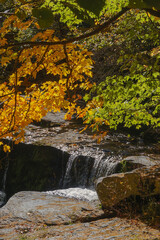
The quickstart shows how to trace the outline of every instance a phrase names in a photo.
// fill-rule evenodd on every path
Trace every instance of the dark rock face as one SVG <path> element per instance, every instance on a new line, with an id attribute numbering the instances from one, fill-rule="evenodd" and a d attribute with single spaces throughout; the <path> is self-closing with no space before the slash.
<path id="1" fill-rule="evenodd" d="M 108 208 L 117 205 L 119 202 L 132 196 L 148 197 L 156 195 L 160 195 L 160 165 L 156 165 L 151 167 L 146 167 L 140 168 L 130 172 L 115 174 L 111 175 L 107 177 L 99 178 L 96 183 L 96 190 L 103 207 Z"/>
<path id="2" fill-rule="evenodd" d="M 1 207 L 5 204 L 6 200 L 6 196 L 5 192 L 1 191 L 0 192 L 0 207 Z"/>
<path id="3" fill-rule="evenodd" d="M 43 191 L 54 190 L 60 188 L 76 187 L 78 186 L 85 187 L 89 186 L 89 182 L 91 171 L 93 167 L 95 159 L 93 158 L 80 155 L 76 156 L 70 154 L 54 147 L 48 146 L 42 146 L 30 144 L 21 143 L 17 145 L 14 145 L 13 149 L 9 155 L 9 167 L 7 172 L 7 176 L 5 184 L 5 189 L 0 188 L 0 190 L 5 190 L 7 197 L 7 199 L 17 192 L 22 191 Z M 2 176 L 5 174 L 3 172 Z"/>
<path id="4" fill-rule="evenodd" d="M 15 145 L 9 156 L 10 161 L 7 176 L 6 187 L 6 191 L 8 198 L 15 193 L 23 190 L 25 191 L 29 190 L 42 191 L 54 189 L 58 188 L 60 180 L 64 173 L 69 156 L 69 154 L 53 147 L 46 146 L 42 146 L 27 144 L 19 143 L 21 144 Z"/>

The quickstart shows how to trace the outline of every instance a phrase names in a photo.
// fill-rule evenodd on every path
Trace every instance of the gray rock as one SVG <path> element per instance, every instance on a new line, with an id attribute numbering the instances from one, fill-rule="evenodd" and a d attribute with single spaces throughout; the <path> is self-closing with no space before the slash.
<path id="1" fill-rule="evenodd" d="M 60 126 L 65 123 L 65 113 L 63 112 L 58 113 L 60 112 L 53 113 L 55 112 L 48 112 L 47 115 L 42 118 L 40 122 L 34 122 L 34 124 L 39 126 L 46 127 L 56 127 Z"/>
<path id="2" fill-rule="evenodd" d="M 50 196 L 44 193 L 36 192 L 19 192 L 12 197 L 4 207 L 0 209 L 0 239 L 7 240 L 33 239 L 37 240 L 44 239 L 52 239 L 56 240 L 65 239 L 71 239 L 75 240 L 80 239 L 109 239 L 113 238 L 118 239 L 148 239 L 153 240 L 160 237 L 160 230 L 152 228 L 139 221 L 134 224 L 133 220 L 122 218 L 106 218 L 101 219 L 103 214 L 102 210 L 98 210 L 96 206 L 84 202 L 57 197 Z"/>
<path id="3" fill-rule="evenodd" d="M 134 170 L 130 172 L 115 174 L 111 175 L 107 177 L 99 178 L 96 183 L 96 190 L 100 200 L 103 207 L 106 208 L 116 205 L 122 200 L 126 199 L 131 196 L 149 197 L 150 196 L 159 195 L 160 193 L 160 165 L 154 165 L 156 166 L 149 167 L 145 167 Z"/>
<path id="4" fill-rule="evenodd" d="M 103 211 L 99 209 L 95 209 L 95 205 L 90 204 L 86 202 L 80 201 L 73 199 L 69 199 L 61 197 L 48 195 L 47 193 L 37 192 L 24 191 L 17 193 L 11 197 L 5 206 L 0 209 L 0 217 L 1 221 L 0 222 L 4 224 L 6 220 L 8 225 L 8 221 L 12 222 L 18 219 L 25 220 L 30 222 L 39 223 L 43 223 L 48 225 L 52 225 L 69 224 L 73 222 L 80 221 L 85 221 L 85 219 L 95 219 L 99 217 L 103 214 Z"/>
<path id="5" fill-rule="evenodd" d="M 147 156 L 128 156 L 121 161 L 114 164 L 112 168 L 110 170 L 108 174 L 108 175 L 116 173 L 128 172 L 138 168 L 145 167 L 153 166 L 159 163 L 151 158 Z"/>

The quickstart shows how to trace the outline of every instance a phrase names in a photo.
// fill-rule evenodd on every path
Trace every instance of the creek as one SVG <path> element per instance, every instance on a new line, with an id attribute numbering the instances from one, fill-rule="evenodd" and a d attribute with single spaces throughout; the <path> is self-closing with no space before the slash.
<path id="1" fill-rule="evenodd" d="M 142 138 L 139 137 L 135 138 L 123 133 L 110 133 L 98 144 L 91 131 L 85 131 L 80 134 L 79 131 L 83 130 L 83 125 L 75 119 L 69 122 L 64 120 L 64 113 L 50 113 L 38 124 L 30 125 L 26 130 L 26 138 L 25 143 L 20 143 L 19 145 L 15 145 L 7 160 L 4 157 L 3 152 L 1 155 L 3 159 L 3 166 L 0 170 L 0 206 L 4 205 L 5 201 L 11 197 L 15 193 L 21 191 L 45 191 L 49 194 L 81 199 L 89 201 L 97 199 L 97 195 L 94 189 L 94 183 L 97 178 L 108 175 L 113 173 L 117 163 L 121 161 L 124 157 L 131 156 L 149 156 L 154 159 L 158 160 L 160 155 L 158 144 L 145 144 Z"/>

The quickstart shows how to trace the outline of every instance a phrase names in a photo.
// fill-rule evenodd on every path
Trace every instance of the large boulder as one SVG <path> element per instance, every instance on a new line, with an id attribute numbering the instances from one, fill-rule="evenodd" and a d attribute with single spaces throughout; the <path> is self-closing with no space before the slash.
<path id="1" fill-rule="evenodd" d="M 0 239 L 6 240 L 35 239 L 40 240 L 44 239 L 51 240 L 70 239 L 74 240 L 81 239 L 92 239 L 96 240 L 101 239 L 120 239 L 148 239 L 152 240 L 159 239 L 160 235 L 160 231 L 148 226 L 142 222 L 123 218 L 104 218 L 104 213 L 98 206 L 90 202 L 77 201 L 77 200 L 47 195 L 46 193 L 34 192 L 20 192 L 13 196 L 4 207 L 0 209 Z"/>
<path id="2" fill-rule="evenodd" d="M 40 122 L 34 122 L 35 125 L 40 126 L 44 128 L 46 127 L 46 128 L 50 127 L 48 128 L 52 127 L 56 127 L 60 126 L 66 122 L 65 119 L 65 113 L 63 112 L 55 112 L 57 113 L 52 112 L 48 112 L 47 115 L 42 118 Z"/>
<path id="3" fill-rule="evenodd" d="M 31 222 L 37 223 L 41 223 L 49 225 L 69 224 L 73 222 L 89 220 L 100 218 L 103 213 L 102 209 L 95 208 L 95 203 L 92 203 L 81 201 L 74 199 L 69 199 L 57 196 L 50 195 L 44 192 L 24 191 L 14 194 L 9 200 L 5 206 L 0 209 L 0 224 L 7 224 L 14 221 L 19 219 Z"/>
<path id="4" fill-rule="evenodd" d="M 116 162 L 112 167 L 108 173 L 108 175 L 116 173 L 129 172 L 133 170 L 138 168 L 145 167 L 153 166 L 157 164 L 159 164 L 159 162 L 154 159 L 151 158 L 147 156 L 129 156 L 120 161 L 121 162 Z"/>
<path id="5" fill-rule="evenodd" d="M 132 196 L 148 197 L 150 196 L 159 195 L 160 193 L 160 165 L 154 165 L 156 166 L 139 168 L 130 172 L 115 174 L 105 177 L 99 178 L 96 182 L 96 190 L 99 198 L 102 204 L 103 208 L 108 208 L 117 205 L 119 202 Z"/>

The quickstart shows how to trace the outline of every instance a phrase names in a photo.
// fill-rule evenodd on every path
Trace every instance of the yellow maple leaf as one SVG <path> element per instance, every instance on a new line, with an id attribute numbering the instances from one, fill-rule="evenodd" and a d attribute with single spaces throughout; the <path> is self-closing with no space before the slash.
<path id="1" fill-rule="evenodd" d="M 11 151 L 10 146 L 9 146 L 5 144 L 3 147 L 3 151 L 6 152 L 10 152 Z"/>

